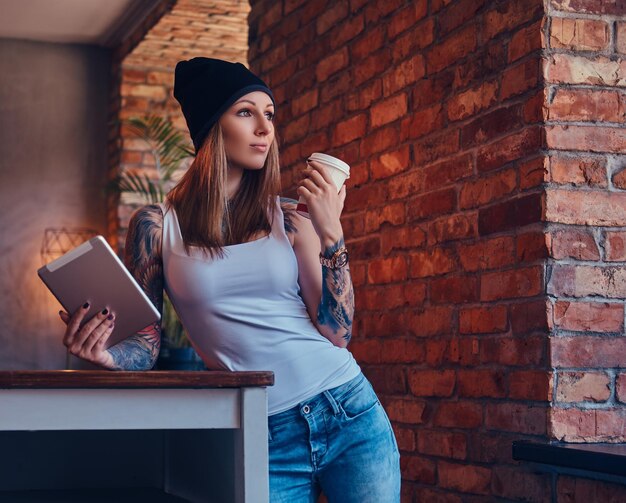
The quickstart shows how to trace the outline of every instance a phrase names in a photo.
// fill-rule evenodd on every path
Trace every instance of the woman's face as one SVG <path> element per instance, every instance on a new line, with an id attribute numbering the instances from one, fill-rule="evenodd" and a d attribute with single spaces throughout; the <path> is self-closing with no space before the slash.
<path id="1" fill-rule="evenodd" d="M 258 170 L 263 167 L 269 151 L 269 147 L 274 139 L 274 106 L 270 97 L 262 91 L 254 91 L 241 97 L 228 109 L 220 117 L 219 122 L 222 129 L 229 166 L 233 168 Z"/>

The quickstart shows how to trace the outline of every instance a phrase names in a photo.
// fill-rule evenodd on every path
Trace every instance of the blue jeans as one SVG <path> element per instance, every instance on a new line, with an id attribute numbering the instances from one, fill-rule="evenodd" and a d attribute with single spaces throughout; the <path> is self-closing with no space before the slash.
<path id="1" fill-rule="evenodd" d="M 316 503 L 322 489 L 329 503 L 400 503 L 400 456 L 395 436 L 387 415 L 365 375 L 360 373 L 357 377 L 337 387 L 325 391 L 287 410 L 268 417 L 270 503 Z"/>

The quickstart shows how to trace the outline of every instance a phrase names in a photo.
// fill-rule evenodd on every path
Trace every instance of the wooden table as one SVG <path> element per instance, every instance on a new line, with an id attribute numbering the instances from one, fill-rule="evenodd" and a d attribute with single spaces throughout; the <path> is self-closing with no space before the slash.
<path id="1" fill-rule="evenodd" d="M 99 501 L 95 488 L 116 493 L 114 501 L 142 501 L 137 491 L 146 490 L 147 501 L 236 502 L 269 502 L 267 426 L 267 387 L 274 384 L 274 372 L 170 371 L 50 371 L 0 371 L 0 468 L 0 501 L 48 501 L 59 501 L 57 492 L 62 491 L 64 501 Z M 86 492 L 94 497 L 87 500 L 83 497 Z"/>

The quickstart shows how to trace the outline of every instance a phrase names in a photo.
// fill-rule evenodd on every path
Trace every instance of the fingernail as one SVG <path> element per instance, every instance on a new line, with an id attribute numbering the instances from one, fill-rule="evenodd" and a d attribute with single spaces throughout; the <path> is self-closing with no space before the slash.
<path id="1" fill-rule="evenodd" d="M 104 315 L 106 315 L 108 313 L 108 309 L 106 308 L 104 309 L 103 309 L 101 313 Z"/>
<path id="2" fill-rule="evenodd" d="M 114 315 L 111 313 L 107 318 L 108 320 L 112 320 L 114 319 Z"/>
<path id="3" fill-rule="evenodd" d="M 89 306 L 89 302 L 87 302 L 81 306 L 85 309 L 87 309 Z"/>

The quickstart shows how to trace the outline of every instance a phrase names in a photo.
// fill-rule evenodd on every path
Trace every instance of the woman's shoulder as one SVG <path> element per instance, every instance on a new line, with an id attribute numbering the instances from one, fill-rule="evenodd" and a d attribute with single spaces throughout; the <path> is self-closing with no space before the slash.
<path id="1" fill-rule="evenodd" d="M 295 199 L 280 196 L 280 204 L 284 218 L 284 228 L 292 247 L 294 244 L 295 237 L 298 231 L 299 222 L 302 217 L 296 212 L 297 202 Z"/>

